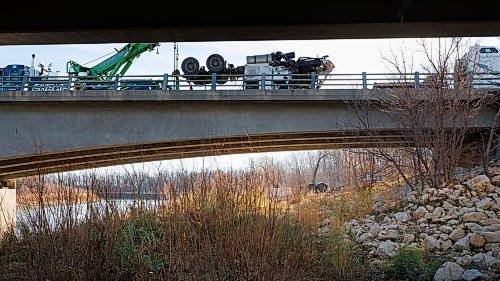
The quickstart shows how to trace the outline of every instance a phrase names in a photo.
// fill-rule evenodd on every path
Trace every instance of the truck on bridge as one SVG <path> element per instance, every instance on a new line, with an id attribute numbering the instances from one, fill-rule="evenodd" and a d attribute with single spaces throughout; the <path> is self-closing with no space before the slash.
<path id="1" fill-rule="evenodd" d="M 398 82 L 385 82 L 379 83 L 375 82 L 373 87 L 376 89 L 399 88 L 431 88 L 440 87 L 447 88 L 454 84 L 465 88 L 470 87 L 477 89 L 496 89 L 500 88 L 500 48 L 492 46 L 482 46 L 477 45 L 469 47 L 469 51 L 455 62 L 455 71 L 453 77 L 447 77 L 445 73 L 439 74 L 428 74 L 421 83 L 418 77 L 407 79 L 394 79 Z"/>
<path id="2" fill-rule="evenodd" d="M 327 59 L 327 55 L 320 58 L 304 57 L 300 57 L 295 61 L 295 52 L 285 53 L 278 51 L 270 54 L 247 56 L 245 66 L 236 66 L 227 63 L 221 55 L 217 54 L 213 54 L 208 57 L 206 61 L 206 66 L 201 66 L 198 60 L 193 57 L 189 57 L 183 60 L 181 67 L 186 80 L 196 85 L 211 84 L 210 74 L 217 74 L 217 83 L 224 84 L 229 80 L 234 80 L 243 77 L 243 84 L 245 89 L 259 89 L 263 79 L 268 79 L 263 77 L 273 77 L 269 80 L 265 82 L 265 89 L 304 89 L 311 88 L 311 80 L 317 78 L 312 75 L 324 75 L 325 79 L 328 74 L 333 70 L 334 65 L 331 61 Z M 318 80 L 316 88 L 319 88 L 324 80 Z"/>

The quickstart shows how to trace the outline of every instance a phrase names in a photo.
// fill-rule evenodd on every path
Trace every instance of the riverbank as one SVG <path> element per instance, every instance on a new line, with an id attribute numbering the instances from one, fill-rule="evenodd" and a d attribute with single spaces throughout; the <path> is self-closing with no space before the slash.
<path id="1" fill-rule="evenodd" d="M 71 186 L 40 181 L 32 179 L 23 179 L 24 183 L 18 185 L 16 192 L 16 201 L 18 208 L 29 207 L 35 207 L 57 205 L 79 204 L 95 202 L 99 200 L 99 196 L 87 189 L 79 188 Z"/>

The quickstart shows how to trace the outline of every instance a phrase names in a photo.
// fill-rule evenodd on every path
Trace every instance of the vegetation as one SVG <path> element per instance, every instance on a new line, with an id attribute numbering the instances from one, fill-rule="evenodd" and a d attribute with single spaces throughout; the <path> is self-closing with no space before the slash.
<path id="1" fill-rule="evenodd" d="M 406 280 L 425 281 L 429 281 L 433 280 L 434 275 L 439 267 L 439 263 L 430 261 L 425 261 L 419 251 L 415 249 L 407 248 L 403 248 L 398 251 L 393 259 L 387 266 L 385 269 L 385 272 L 389 278 L 391 278 L 394 280 Z"/>
<path id="2" fill-rule="evenodd" d="M 149 179 L 142 173 L 132 173 L 127 176 L 129 184 L 144 187 L 146 182 L 153 187 L 160 181 L 163 193 L 153 204 L 138 200 L 128 209 L 120 207 L 120 201 L 103 199 L 82 204 L 66 200 L 70 195 L 64 191 L 57 195 L 68 203 L 66 208 L 49 204 L 36 207 L 20 206 L 23 216 L 16 233 L 12 232 L 4 237 L 0 245 L 0 262 L 6 266 L 0 268 L 0 280 L 368 280 L 368 274 L 359 250 L 343 241 L 341 231 L 331 235 L 318 235 L 318 221 L 328 215 L 346 220 L 351 216 L 365 214 L 370 204 L 366 190 L 358 196 L 355 191 L 351 199 L 346 193 L 335 200 L 333 196 L 301 193 L 288 200 L 274 196 L 269 187 L 279 173 L 279 167 L 266 164 L 266 169 L 255 167 L 247 171 L 221 171 L 159 174 Z M 77 190 L 100 194 L 115 175 L 92 175 L 87 175 L 33 179 L 19 183 L 31 185 L 32 197 L 40 193 L 37 188 L 44 188 L 48 182 L 74 186 Z M 305 212 L 316 214 L 318 219 L 306 219 Z M 335 229 L 340 229 L 340 222 L 336 223 Z"/>

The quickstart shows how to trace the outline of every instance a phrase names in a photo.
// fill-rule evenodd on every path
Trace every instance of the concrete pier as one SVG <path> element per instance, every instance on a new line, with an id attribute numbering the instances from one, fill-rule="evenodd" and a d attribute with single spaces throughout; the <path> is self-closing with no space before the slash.
<path id="1" fill-rule="evenodd" d="M 16 193 L 15 184 L 16 184 L 15 180 L 9 180 L 7 181 L 2 181 L 0 188 L 0 236 L 11 227 L 15 227 L 16 221 Z"/>

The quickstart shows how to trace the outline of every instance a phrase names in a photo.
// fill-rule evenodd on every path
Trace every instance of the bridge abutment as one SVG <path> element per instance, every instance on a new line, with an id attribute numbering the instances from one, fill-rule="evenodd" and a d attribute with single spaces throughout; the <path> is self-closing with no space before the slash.
<path id="1" fill-rule="evenodd" d="M 7 231 L 11 228 L 15 228 L 16 222 L 16 180 L 7 180 L 1 181 L 0 192 L 0 237 Z"/>

